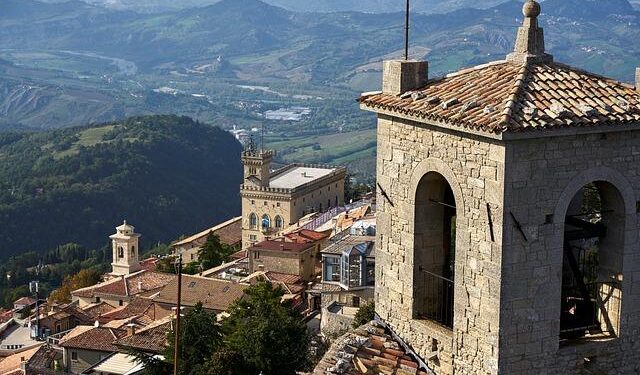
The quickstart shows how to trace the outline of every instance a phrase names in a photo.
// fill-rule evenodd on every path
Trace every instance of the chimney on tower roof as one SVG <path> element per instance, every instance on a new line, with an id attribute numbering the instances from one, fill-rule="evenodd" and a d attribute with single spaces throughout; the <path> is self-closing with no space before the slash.
<path id="1" fill-rule="evenodd" d="M 527 0 L 524 4 L 522 12 L 524 16 L 523 25 L 518 28 L 514 52 L 507 56 L 507 60 L 520 63 L 531 62 L 549 62 L 553 61 L 553 57 L 545 52 L 545 45 L 543 28 L 539 27 L 537 18 L 541 13 L 541 6 L 536 0 Z"/>
<path id="2" fill-rule="evenodd" d="M 636 91 L 640 92 L 640 67 L 638 67 L 637 69 L 636 67 L 635 81 L 635 85 Z"/>
<path id="3" fill-rule="evenodd" d="M 417 89 L 426 85 L 428 78 L 428 62 L 426 61 L 398 60 L 383 61 L 383 91 L 385 94 L 400 95 L 408 91 Z"/>

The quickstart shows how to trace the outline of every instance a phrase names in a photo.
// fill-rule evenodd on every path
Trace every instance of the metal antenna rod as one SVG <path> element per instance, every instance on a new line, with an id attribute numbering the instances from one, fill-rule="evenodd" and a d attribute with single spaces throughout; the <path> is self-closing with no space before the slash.
<path id="1" fill-rule="evenodd" d="M 405 60 L 409 60 L 409 33 L 410 11 L 410 0 L 406 0 L 406 4 L 405 23 Z"/>
<path id="2" fill-rule="evenodd" d="M 181 298 L 181 292 L 182 270 L 182 255 L 179 255 L 178 262 L 177 276 L 178 274 L 177 287 L 178 285 L 177 294 L 176 323 L 175 331 L 174 352 L 174 365 L 173 374 L 178 375 L 179 364 L 180 354 L 180 332 Z"/>

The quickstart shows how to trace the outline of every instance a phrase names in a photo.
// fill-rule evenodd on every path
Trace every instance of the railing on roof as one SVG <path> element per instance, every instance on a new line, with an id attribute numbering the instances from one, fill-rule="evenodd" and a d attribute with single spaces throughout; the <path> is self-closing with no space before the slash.
<path id="1" fill-rule="evenodd" d="M 363 206 L 372 204 L 367 200 L 361 200 L 342 206 L 334 207 L 322 213 L 312 220 L 301 227 L 303 229 L 314 230 L 325 224 L 335 217 L 341 213 L 350 211 L 354 209 L 359 208 Z"/>
<path id="2" fill-rule="evenodd" d="M 72 329 L 65 331 L 50 335 L 49 334 L 46 338 L 46 342 L 50 345 L 56 347 L 58 347 L 61 340 L 64 336 L 72 330 Z"/>

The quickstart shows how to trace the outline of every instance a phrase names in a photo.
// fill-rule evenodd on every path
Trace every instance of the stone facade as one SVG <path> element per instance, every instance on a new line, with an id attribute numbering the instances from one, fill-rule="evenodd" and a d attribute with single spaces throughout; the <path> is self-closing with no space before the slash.
<path id="1" fill-rule="evenodd" d="M 640 131 L 590 134 L 556 134 L 548 138 L 501 140 L 470 135 L 397 118 L 378 116 L 378 181 L 388 196 L 388 200 L 379 191 L 376 308 L 379 315 L 422 357 L 437 374 L 572 374 L 584 367 L 605 368 L 608 374 L 631 374 L 640 371 L 640 264 L 637 234 L 636 203 L 640 181 Z M 611 228 L 610 232 L 622 230 L 624 241 L 622 255 L 622 302 L 617 338 L 585 340 L 578 345 L 559 345 L 564 218 L 572 198 L 584 185 L 595 181 L 606 181 L 618 190 L 624 203 L 624 229 Z M 440 173 L 452 187 L 456 203 L 455 290 L 453 330 L 414 316 L 413 295 L 416 287 L 414 266 L 416 193 L 421 178 L 429 172 Z"/>
<path id="2" fill-rule="evenodd" d="M 376 262 L 376 312 L 424 359 L 436 351 L 439 356 L 429 363 L 438 374 L 454 374 L 454 365 L 457 373 L 497 373 L 499 346 L 499 298 L 501 270 L 501 241 L 490 241 L 486 203 L 493 207 L 494 239 L 501 236 L 501 211 L 503 184 L 505 147 L 498 142 L 444 130 L 431 126 L 380 115 L 378 123 L 378 182 L 388 196 L 388 200 L 379 191 L 377 220 L 378 228 Z M 454 319 L 453 330 L 427 320 L 415 319 L 413 301 L 416 274 L 414 269 L 415 197 L 419 182 L 429 172 L 437 172 L 446 178 L 453 190 L 457 209 Z"/>
<path id="3" fill-rule="evenodd" d="M 261 271 L 268 271 L 300 276 L 304 281 L 312 281 L 315 277 L 319 259 L 318 255 L 320 248 L 320 243 L 310 244 L 298 244 L 287 242 L 281 242 L 288 248 L 279 249 L 278 241 L 264 241 L 248 249 L 249 267 L 250 273 Z M 274 243 L 274 246 L 260 246 L 268 243 Z M 288 249 L 289 246 L 297 248 L 295 249 Z M 305 248 L 299 250 L 298 248 Z"/>
<path id="4" fill-rule="evenodd" d="M 550 374 L 640 374 L 640 254 L 638 221 L 640 185 L 640 98 L 631 86 L 553 63 L 553 58 L 545 52 L 542 28 L 538 27 L 539 3 L 528 0 L 523 9 L 525 19 L 519 31 L 514 52 L 504 61 L 464 70 L 433 81 L 414 91 L 398 93 L 383 86 L 383 93 L 363 93 L 362 108 L 378 114 L 378 154 L 377 158 L 378 200 L 375 301 L 377 314 L 437 375 L 484 374 Z M 412 74 L 402 78 L 386 63 L 383 81 L 423 80 Z M 517 73 L 512 80 L 492 73 L 493 68 Z"/>
<path id="5" fill-rule="evenodd" d="M 241 187 L 242 217 L 242 248 L 246 249 L 252 245 L 268 238 L 275 238 L 285 229 L 310 212 L 321 212 L 332 207 L 344 205 L 344 182 L 346 175 L 346 169 L 317 165 L 311 165 L 293 164 L 273 172 L 269 170 L 272 153 L 260 153 L 245 151 L 242 158 L 245 165 L 245 181 Z M 304 183 L 297 182 L 285 187 L 275 187 L 270 183 L 277 177 L 289 173 L 294 173 L 298 169 L 322 172 L 323 176 L 319 178 L 314 178 L 310 175 L 299 176 L 309 180 Z M 263 227 L 262 222 L 265 215 L 269 218 L 269 227 Z M 261 155 L 264 155 L 264 162 L 259 162 Z M 252 175 L 253 171 L 260 175 Z"/>

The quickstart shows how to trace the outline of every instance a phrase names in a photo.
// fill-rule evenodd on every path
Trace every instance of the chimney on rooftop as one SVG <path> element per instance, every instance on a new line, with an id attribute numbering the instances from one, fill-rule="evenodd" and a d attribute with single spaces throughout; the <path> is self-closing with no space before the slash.
<path id="1" fill-rule="evenodd" d="M 399 60 L 383 61 L 383 94 L 400 95 L 408 91 L 414 90 L 426 85 L 428 78 L 428 61 Z"/>
<path id="2" fill-rule="evenodd" d="M 635 81 L 635 85 L 636 91 L 640 92 L 640 67 L 638 67 L 637 69 L 636 67 Z"/>
<path id="3" fill-rule="evenodd" d="M 128 324 L 127 325 L 127 336 L 131 336 L 135 334 L 135 325 L 134 323 L 130 323 Z"/>

